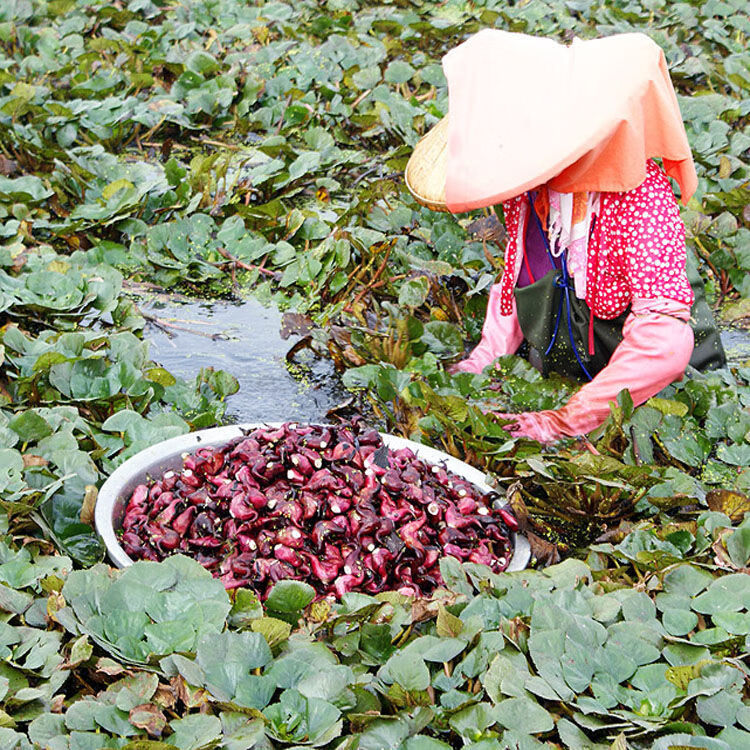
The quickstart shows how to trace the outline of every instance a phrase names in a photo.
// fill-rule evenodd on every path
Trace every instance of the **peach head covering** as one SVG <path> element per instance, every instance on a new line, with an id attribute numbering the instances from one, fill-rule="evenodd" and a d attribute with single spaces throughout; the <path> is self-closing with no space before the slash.
<path id="1" fill-rule="evenodd" d="M 632 190 L 645 180 L 647 158 L 661 157 L 666 172 L 679 183 L 683 204 L 687 202 L 697 187 L 697 178 L 680 111 L 661 48 L 644 34 L 631 33 L 584 41 L 575 39 L 569 47 L 550 39 L 490 29 L 481 31 L 445 55 L 443 65 L 449 88 L 449 123 L 435 126 L 447 134 L 447 159 L 433 161 L 435 169 L 445 170 L 445 203 L 450 211 L 459 212 L 497 204 L 543 184 L 561 193 Z M 417 194 L 409 180 L 411 164 L 407 166 L 407 185 Z M 419 143 L 412 159 L 417 162 Z"/>

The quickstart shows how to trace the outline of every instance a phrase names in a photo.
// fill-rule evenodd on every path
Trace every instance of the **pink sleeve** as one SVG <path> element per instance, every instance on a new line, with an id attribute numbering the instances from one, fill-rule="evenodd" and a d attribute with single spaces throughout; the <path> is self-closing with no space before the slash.
<path id="1" fill-rule="evenodd" d="M 623 330 L 624 338 L 613 354 L 608 364 L 591 382 L 584 385 L 560 411 L 562 435 L 579 435 L 591 431 L 602 423 L 610 413 L 610 404 L 622 390 L 628 390 L 636 406 L 642 404 L 675 380 L 681 379 L 692 354 L 694 343 L 693 332 L 689 324 L 673 316 L 657 312 L 647 312 L 639 315 L 632 313 L 627 319 Z"/>
<path id="2" fill-rule="evenodd" d="M 616 244 L 620 249 L 621 272 L 628 278 L 632 300 L 666 299 L 692 306 L 694 297 L 686 272 L 685 229 L 673 191 L 666 175 L 653 161 L 648 161 L 646 180 L 637 188 L 623 194 L 618 211 L 618 232 Z"/>
<path id="3" fill-rule="evenodd" d="M 589 432 L 604 422 L 610 412 L 610 405 L 622 390 L 628 389 L 635 405 L 642 404 L 672 382 L 681 378 L 692 354 L 694 342 L 692 329 L 685 320 L 689 315 L 689 308 L 669 300 L 654 301 L 649 305 L 642 301 L 628 317 L 623 330 L 624 338 L 613 354 L 607 366 L 573 396 L 564 407 L 554 411 L 535 412 L 506 416 L 517 420 L 516 435 L 528 437 L 543 442 L 550 442 L 564 436 L 578 436 Z"/>
<path id="4" fill-rule="evenodd" d="M 503 315 L 501 311 L 501 284 L 494 284 L 491 289 L 489 297 L 487 311 L 480 342 L 467 358 L 448 368 L 450 373 L 463 372 L 481 373 L 483 369 L 500 356 L 515 353 L 523 340 L 523 335 L 521 331 L 516 312 L 515 299 L 512 299 L 511 315 Z"/>

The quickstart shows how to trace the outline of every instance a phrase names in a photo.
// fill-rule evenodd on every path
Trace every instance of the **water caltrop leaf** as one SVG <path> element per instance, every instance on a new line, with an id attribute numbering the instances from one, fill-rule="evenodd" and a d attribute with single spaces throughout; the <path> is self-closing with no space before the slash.
<path id="1" fill-rule="evenodd" d="M 318 672 L 302 678 L 297 684 L 296 689 L 304 696 L 308 698 L 318 698 L 335 703 L 355 680 L 354 674 L 351 668 L 345 665 L 333 665 L 322 669 Z"/>
<path id="2" fill-rule="evenodd" d="M 69 661 L 70 667 L 75 666 L 89 659 L 93 653 L 93 648 L 89 641 L 87 636 L 84 635 L 75 640 L 70 651 Z"/>
<path id="3" fill-rule="evenodd" d="M 29 175 L 15 178 L 9 178 L 0 176 L 0 198 L 8 198 L 15 201 L 32 202 L 38 202 L 52 195 L 52 190 L 46 187 L 40 178 Z"/>
<path id="4" fill-rule="evenodd" d="M 656 409 L 663 414 L 681 417 L 685 416 L 689 412 L 689 407 L 685 404 L 679 401 L 660 398 L 656 397 L 652 397 L 646 404 L 648 406 Z"/>
<path id="5" fill-rule="evenodd" d="M 750 527 L 744 526 L 736 529 L 725 537 L 726 548 L 734 565 L 740 568 L 746 567 L 750 561 Z"/>
<path id="6" fill-rule="evenodd" d="M 486 728 L 493 724 L 496 720 L 489 704 L 482 702 L 465 708 L 455 713 L 450 719 L 450 725 L 453 730 L 462 736 L 474 739 L 482 734 Z"/>
<path id="7" fill-rule="evenodd" d="M 137 728 L 146 730 L 149 735 L 160 737 L 167 723 L 166 719 L 162 711 L 155 704 L 141 704 L 133 707 L 129 713 L 129 721 Z"/>
<path id="8" fill-rule="evenodd" d="M 369 723 L 359 737 L 359 744 L 357 750 L 381 750 L 385 748 L 397 748 L 408 738 L 419 733 L 430 721 L 433 715 L 433 711 L 425 707 L 420 707 L 411 711 L 404 710 L 393 716 L 379 717 Z"/>
<path id="9" fill-rule="evenodd" d="M 717 489 L 709 492 L 706 496 L 706 500 L 709 508 L 713 511 L 724 513 L 733 521 L 737 521 L 743 518 L 745 513 L 750 512 L 750 497 L 743 493 L 729 490 Z"/>
<path id="10" fill-rule="evenodd" d="M 446 587 L 457 593 L 466 594 L 471 594 L 473 589 L 463 568 L 458 560 L 450 556 L 444 556 L 439 562 L 440 572 Z"/>
<path id="11" fill-rule="evenodd" d="M 128 718 L 128 713 L 112 705 L 100 703 L 94 708 L 94 713 L 97 724 L 108 732 L 125 737 L 132 736 L 138 734 L 138 729 L 131 724 Z"/>
<path id="12" fill-rule="evenodd" d="M 450 745 L 440 740 L 424 735 L 417 735 L 407 739 L 403 746 L 404 750 L 450 750 Z"/>
<path id="13" fill-rule="evenodd" d="M 276 681 L 271 677 L 263 675 L 247 675 L 240 680 L 236 688 L 233 700 L 237 705 L 262 711 L 269 703 L 277 689 Z"/>
<path id="14" fill-rule="evenodd" d="M 208 634 L 199 641 L 197 649 L 196 660 L 203 670 L 205 687 L 220 700 L 229 701 L 235 696 L 239 683 L 253 670 L 264 666 L 272 660 L 271 650 L 263 635 L 256 632 L 238 633 L 228 631 L 220 634 Z"/>
<path id="15" fill-rule="evenodd" d="M 168 739 L 170 744 L 182 750 L 198 750 L 219 738 L 221 733 L 221 721 L 215 716 L 196 714 L 191 714 L 182 718 L 172 720 L 169 725 L 173 732 Z"/>
<path id="16" fill-rule="evenodd" d="M 398 683 L 405 691 L 415 691 L 426 690 L 430 683 L 430 673 L 423 659 L 414 653 L 405 652 L 396 654 L 387 661 L 386 667 L 393 682 Z"/>
<path id="17" fill-rule="evenodd" d="M 746 444 L 727 444 L 723 443 L 718 446 L 716 456 L 722 461 L 731 465 L 746 467 L 750 465 L 750 445 Z"/>
<path id="18" fill-rule="evenodd" d="M 674 568 L 667 573 L 664 578 L 664 591 L 671 593 L 682 594 L 688 596 L 695 596 L 708 587 L 714 579 L 712 575 L 707 571 L 689 564 L 683 564 Z"/>
<path id="19" fill-rule="evenodd" d="M 170 621 L 146 624 L 143 629 L 143 634 L 146 638 L 146 643 L 150 653 L 157 655 L 188 651 L 192 650 L 195 646 L 196 630 L 193 624 L 186 620 L 179 619 Z"/>
<path id="20" fill-rule="evenodd" d="M 451 638 L 459 636 L 463 630 L 464 624 L 461 619 L 452 614 L 442 605 L 439 609 L 436 624 L 436 631 L 438 635 Z"/>
<path id="21" fill-rule="evenodd" d="M 426 301 L 429 291 L 429 282 L 426 277 L 421 276 L 417 278 L 409 280 L 402 285 L 400 290 L 398 299 L 399 305 L 411 307 L 418 307 Z"/>
<path id="22" fill-rule="evenodd" d="M 566 2 L 317 2 L 6 0 L 0 3 L 0 616 L 0 744 L 1 750 L 262 750 L 313 747 L 341 750 L 537 750 L 544 746 L 573 750 L 750 750 L 750 719 L 743 668 L 750 641 L 748 570 L 750 551 L 750 374 L 746 349 L 750 302 L 750 242 L 748 22 L 746 0 Z M 414 146 L 448 111 L 450 97 L 441 61 L 446 52 L 484 26 L 565 43 L 623 31 L 646 32 L 667 59 L 699 179 L 694 197 L 680 209 L 689 242 L 688 270 L 702 274 L 723 321 L 729 367 L 680 378 L 640 408 L 622 395 L 606 424 L 589 435 L 539 447 L 511 437 L 485 408 L 515 413 L 559 409 L 581 384 L 556 376 L 544 377 L 523 357 L 503 356 L 482 374 L 448 372 L 482 336 L 488 297 L 502 269 L 506 239 L 501 206 L 465 216 L 432 211 L 414 201 L 402 177 Z M 293 330 L 313 347 L 294 350 L 294 376 L 384 429 L 445 450 L 493 476 L 498 493 L 522 498 L 522 524 L 536 560 L 533 570 L 499 574 L 452 557 L 439 560 L 445 590 L 428 600 L 377 590 L 379 577 L 335 602 L 292 582 L 257 596 L 246 588 L 227 593 L 212 573 L 232 578 L 206 545 L 193 561 L 180 556 L 119 571 L 95 563 L 103 553 L 91 521 L 96 487 L 122 463 L 148 445 L 240 415 L 263 388 L 233 406 L 238 380 L 212 366 L 195 373 L 196 354 L 251 370 L 261 332 L 248 306 L 237 307 L 224 354 L 214 355 L 212 329 L 167 317 L 176 304 L 228 309 L 249 295 L 310 323 Z M 189 381 L 173 376 L 148 344 L 169 335 Z M 384 534 L 350 534 L 363 559 L 382 543 L 401 549 L 382 523 Z M 401 571 L 417 572 L 412 547 L 397 552 Z M 455 540 L 485 524 L 437 531 Z M 428 521 L 418 532 L 425 547 L 434 546 Z M 296 402 L 278 397 L 270 406 L 293 412 Z"/>
<path id="23" fill-rule="evenodd" d="M 624 740 L 624 734 L 622 737 L 622 743 L 618 737 L 611 745 L 592 742 L 586 734 L 572 722 L 564 718 L 557 721 L 557 731 L 566 748 L 570 748 L 570 750 L 628 750 Z"/>
<path id="24" fill-rule="evenodd" d="M 145 377 L 149 380 L 166 387 L 174 385 L 177 382 L 175 377 L 165 369 L 161 367 L 153 367 L 145 372 Z"/>
<path id="25" fill-rule="evenodd" d="M 665 628 L 671 635 L 678 636 L 682 636 L 686 635 L 696 627 L 698 623 L 698 616 L 693 612 L 689 610 L 671 609 L 664 612 L 662 620 Z"/>
<path id="26" fill-rule="evenodd" d="M 123 571 L 110 573 L 103 565 L 88 570 L 72 571 L 61 591 L 73 610 L 82 630 L 113 654 L 139 662 L 146 662 L 150 653 L 164 655 L 178 651 L 194 651 L 198 634 L 219 633 L 224 628 L 231 604 L 223 585 L 197 562 L 181 555 L 175 555 L 160 563 L 138 562 Z"/>
<path id="27" fill-rule="evenodd" d="M 392 654 L 396 648 L 392 644 L 391 629 L 389 625 L 384 623 L 380 624 L 373 624 L 365 621 L 360 627 L 360 642 L 359 647 L 367 654 L 381 663 L 386 661 Z"/>
<path id="28" fill-rule="evenodd" d="M 233 711 L 222 711 L 220 716 L 223 730 L 222 745 L 225 750 L 248 750 L 248 748 L 262 748 L 262 743 L 267 742 L 265 735 L 265 726 L 262 719 L 247 716 L 246 714 Z"/>
<path id="29" fill-rule="evenodd" d="M 5 749 L 10 750 L 35 750 L 24 734 L 17 732 L 10 728 L 6 727 L 0 727 L 0 742 Z"/>
<path id="30" fill-rule="evenodd" d="M 185 63 L 185 67 L 189 70 L 202 75 L 208 75 L 215 72 L 219 68 L 219 64 L 213 56 L 201 50 L 197 50 L 190 54 Z"/>
<path id="31" fill-rule="evenodd" d="M 387 82 L 398 84 L 404 83 L 407 81 L 414 75 L 415 71 L 413 67 L 404 61 L 396 60 L 388 64 L 384 77 Z"/>
<path id="32" fill-rule="evenodd" d="M 459 331 L 457 327 L 449 322 L 439 321 L 431 321 L 424 325 L 424 332 L 421 339 L 422 343 L 425 344 L 430 351 L 439 356 L 452 356 L 463 350 L 463 342 Z"/>
<path id="33" fill-rule="evenodd" d="M 134 184 L 125 178 L 120 179 L 116 180 L 106 186 L 102 191 L 102 197 L 108 201 L 121 190 L 134 190 Z"/>
<path id="34" fill-rule="evenodd" d="M 280 644 L 288 638 L 292 629 L 290 624 L 277 618 L 265 616 L 259 618 L 253 619 L 250 624 L 251 630 L 262 635 L 265 639 L 270 647 L 272 648 Z"/>
<path id="35" fill-rule="evenodd" d="M 268 597 L 265 603 L 266 609 L 283 613 L 295 613 L 301 611 L 312 601 L 315 596 L 315 591 L 313 587 L 306 583 L 298 581 L 282 580 L 275 584 Z"/>
<path id="36" fill-rule="evenodd" d="M 746 612 L 721 612 L 713 615 L 712 619 L 715 625 L 730 634 L 746 636 L 750 634 L 750 613 Z"/>
<path id="37" fill-rule="evenodd" d="M 265 709 L 264 714 L 269 721 L 271 730 L 275 736 L 284 741 L 311 744 L 315 746 L 324 744 L 338 736 L 341 730 L 340 711 L 328 701 L 312 698 L 305 698 L 295 689 L 287 689 L 281 695 L 278 702 L 271 705 Z"/>
<path id="38" fill-rule="evenodd" d="M 11 419 L 8 423 L 8 427 L 19 435 L 22 441 L 27 442 L 37 441 L 52 434 L 53 430 L 45 419 L 33 411 L 26 411 Z"/>
<path id="39" fill-rule="evenodd" d="M 721 612 L 734 612 L 743 609 L 750 609 L 750 575 L 739 573 L 721 577 L 715 580 L 706 591 L 700 594 L 693 600 L 692 607 L 696 612 L 709 615 Z"/>
<path id="40" fill-rule="evenodd" d="M 490 700 L 496 704 L 500 702 L 506 697 L 522 697 L 526 695 L 525 690 L 529 689 L 533 693 L 532 687 L 528 687 L 530 675 L 518 669 L 508 657 L 502 654 L 497 654 L 491 661 L 488 669 L 480 678 Z M 542 682 L 541 678 L 537 677 L 535 679 Z"/>
<path id="41" fill-rule="evenodd" d="M 153 696 L 156 691 L 159 684 L 159 679 L 157 675 L 152 673 L 140 672 L 130 677 L 126 677 L 116 683 L 109 690 L 117 690 L 116 694 L 115 703 L 118 708 L 124 711 L 130 711 L 137 706 L 147 703 Z"/>
<path id="42" fill-rule="evenodd" d="M 651 747 L 651 750 L 692 750 L 695 748 L 702 748 L 702 750 L 735 750 L 726 743 L 718 739 L 704 736 L 695 736 L 684 733 L 664 735 L 658 738 Z"/>
<path id="43" fill-rule="evenodd" d="M 28 728 L 28 736 L 31 741 L 42 747 L 48 746 L 62 735 L 67 734 L 63 716 L 50 713 L 44 713 L 34 719 L 30 724 Z"/>

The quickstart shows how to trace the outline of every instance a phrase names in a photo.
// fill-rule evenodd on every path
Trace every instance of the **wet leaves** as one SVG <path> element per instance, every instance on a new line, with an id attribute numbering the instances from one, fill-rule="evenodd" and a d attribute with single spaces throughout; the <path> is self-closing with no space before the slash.
<path id="1" fill-rule="evenodd" d="M 138 728 L 146 730 L 149 736 L 154 737 L 160 737 L 165 729 L 167 722 L 163 713 L 155 704 L 143 704 L 132 708 L 129 712 L 129 720 L 132 725 Z"/>
<path id="2" fill-rule="evenodd" d="M 714 511 L 724 513 L 733 521 L 737 521 L 742 519 L 746 513 L 750 512 L 750 498 L 746 495 L 742 493 L 725 490 L 713 490 L 707 494 L 706 499 L 709 508 Z"/>
<path id="3" fill-rule="evenodd" d="M 23 517 L 34 509 L 41 509 L 42 520 L 61 547 L 82 562 L 93 563 L 102 553 L 89 523 L 101 475 L 132 453 L 169 436 L 187 431 L 190 425 L 174 411 L 141 416 L 158 403 L 165 407 L 171 406 L 196 424 L 213 424 L 224 409 L 221 399 L 237 388 L 235 379 L 218 371 L 203 371 L 193 384 L 177 380 L 148 361 L 147 346 L 128 329 L 106 335 L 89 328 L 70 330 L 84 315 L 94 319 L 114 312 L 122 278 L 113 268 L 76 262 L 81 259 L 45 254 L 26 263 L 18 276 L 6 275 L 7 288 L 16 296 L 10 302 L 16 325 L 8 325 L 0 332 L 4 353 L 4 372 L 10 378 L 7 393 L 14 409 L 0 412 L 0 428 L 8 453 L 1 476 L 2 503 L 14 516 Z M 49 280 L 50 273 L 75 285 L 78 277 L 84 286 L 80 296 L 54 297 L 53 289 L 60 289 L 57 278 Z M 60 327 L 44 329 L 36 336 L 23 330 L 44 314 L 52 316 L 49 325 Z M 33 300 L 25 292 L 36 288 L 33 304 L 23 305 Z M 22 286 L 15 282 L 25 278 L 29 282 Z"/>
<path id="4" fill-rule="evenodd" d="M 731 651 L 750 634 L 747 574 L 716 575 L 703 560 L 680 559 L 666 575 L 645 573 L 644 591 L 635 591 L 614 571 L 606 578 L 605 557 L 619 552 L 603 545 L 596 570 L 575 559 L 537 571 L 497 575 L 482 566 L 453 563 L 456 570 L 443 575 L 453 593 L 431 609 L 415 613 L 407 597 L 350 594 L 295 632 L 285 623 L 287 634 L 270 648 L 260 630 L 227 626 L 229 602 L 220 584 L 215 597 L 195 592 L 197 580 L 216 585 L 197 563 L 184 559 L 138 565 L 114 576 L 103 566 L 68 574 L 62 592 L 69 604 L 55 615 L 70 633 L 22 624 L 12 617 L 0 632 L 8 654 L 1 675 L 7 682 L 6 705 L 33 741 L 55 745 L 91 732 L 103 743 L 110 737 L 128 738 L 131 746 L 199 748 L 220 738 L 254 737 L 253 741 L 335 747 L 339 737 L 356 736 L 365 747 L 392 735 L 405 747 L 441 747 L 440 743 L 494 741 L 533 742 L 532 737 L 557 738 L 570 748 L 603 746 L 613 725 L 633 748 L 649 747 L 678 720 L 695 732 L 703 723 L 745 740 L 746 709 L 742 701 L 743 674 Z M 121 659 L 129 643 L 152 639 L 154 625 L 196 616 L 200 604 L 201 637 L 176 643 L 173 652 L 142 669 L 144 658 L 131 662 L 127 674 L 69 702 L 63 715 L 44 710 L 65 687 L 65 676 L 73 666 L 93 685 L 104 659 L 92 660 L 91 642 L 77 631 L 88 630 L 97 650 Z M 131 617 L 141 611 L 152 622 L 127 634 L 120 627 L 122 605 Z M 70 643 L 68 663 L 56 655 L 64 638 Z M 250 624 L 271 620 L 261 609 L 251 614 Z M 43 559 L 27 551 L 30 566 L 43 566 Z M 23 713 L 30 700 L 40 706 L 35 714 Z M 697 527 L 719 519 L 706 514 Z M 724 528 L 716 525 L 710 536 L 717 538 Z M 357 672 L 348 666 L 361 659 Z M 277 598 L 288 595 L 282 585 Z"/>
<path id="5" fill-rule="evenodd" d="M 57 618 L 69 628 L 86 633 L 101 646 L 107 645 L 111 653 L 126 661 L 146 664 L 153 655 L 163 656 L 178 651 L 193 650 L 202 634 L 220 632 L 231 605 L 222 585 L 198 564 L 189 558 L 174 556 L 166 566 L 156 567 L 151 563 L 137 563 L 119 575 L 111 573 L 106 566 L 100 565 L 87 570 L 75 571 L 68 577 L 62 593 L 69 607 L 57 613 Z M 106 590 L 108 594 L 101 600 L 98 595 Z"/>

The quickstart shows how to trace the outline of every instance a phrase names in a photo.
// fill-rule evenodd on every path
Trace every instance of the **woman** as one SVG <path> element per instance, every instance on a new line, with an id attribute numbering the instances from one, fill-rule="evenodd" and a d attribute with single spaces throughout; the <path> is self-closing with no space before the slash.
<path id="1" fill-rule="evenodd" d="M 497 416 L 513 420 L 506 428 L 517 435 L 546 442 L 591 431 L 607 418 L 610 403 L 625 388 L 639 405 L 682 376 L 688 364 L 703 369 L 724 365 L 724 354 L 698 277 L 687 279 L 685 231 L 667 173 L 679 183 L 684 204 L 698 185 L 693 162 L 663 53 L 648 37 L 633 33 L 563 46 L 550 40 L 493 30 L 481 32 L 445 56 L 443 63 L 449 86 L 449 115 L 418 145 L 407 169 L 407 184 L 422 202 L 439 209 L 442 186 L 446 207 L 455 212 L 501 204 L 509 237 L 502 280 L 492 288 L 481 341 L 468 358 L 453 367 L 453 371 L 479 372 L 501 355 L 515 353 L 525 339 L 529 345 L 529 359 L 544 373 L 556 371 L 588 382 L 559 410 Z M 424 160 L 438 145 L 438 158 Z M 662 157 L 663 171 L 651 157 Z"/>

